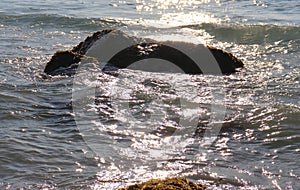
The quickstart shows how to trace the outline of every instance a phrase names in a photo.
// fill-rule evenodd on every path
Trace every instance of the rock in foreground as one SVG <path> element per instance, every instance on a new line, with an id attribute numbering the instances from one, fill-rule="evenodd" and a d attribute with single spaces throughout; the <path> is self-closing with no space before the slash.
<path id="1" fill-rule="evenodd" d="M 168 178 L 164 180 L 158 179 L 151 179 L 148 181 L 143 183 L 132 185 L 126 188 L 121 188 L 118 190 L 203 190 L 207 187 L 205 186 L 200 184 L 196 184 L 190 181 L 185 178 Z"/>

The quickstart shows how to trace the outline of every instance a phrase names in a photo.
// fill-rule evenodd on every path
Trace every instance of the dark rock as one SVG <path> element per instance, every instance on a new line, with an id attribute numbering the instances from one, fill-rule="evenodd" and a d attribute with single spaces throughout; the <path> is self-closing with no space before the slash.
<path id="1" fill-rule="evenodd" d="M 175 48 L 158 43 L 141 43 L 127 48 L 121 51 L 111 58 L 108 62 L 111 66 L 114 66 L 120 68 L 126 68 L 131 64 L 135 62 L 143 59 L 154 58 L 158 58 L 168 60 L 176 65 L 187 74 L 201 74 L 203 73 L 199 67 L 193 61 L 193 60 L 183 53 Z M 53 55 L 51 59 L 47 64 L 44 71 L 46 74 L 53 75 L 61 74 L 63 70 L 62 68 L 67 68 L 75 64 L 80 62 L 82 58 L 93 45 L 96 41 L 100 39 L 107 34 L 114 30 L 103 30 L 95 32 L 92 36 L 88 36 L 83 42 L 81 42 L 71 50 L 63 51 L 58 51 Z M 208 48 L 216 60 L 223 74 L 230 74 L 236 72 L 236 69 L 243 67 L 242 61 L 238 59 L 230 53 L 212 47 L 208 47 Z"/>
<path id="2" fill-rule="evenodd" d="M 229 53 L 219 49 L 212 47 L 208 47 L 210 51 L 213 55 L 217 62 L 223 74 L 230 74 L 236 72 L 237 67 L 238 68 L 242 68 L 244 66 L 241 60 L 236 58 L 233 54 Z"/>
<path id="3" fill-rule="evenodd" d="M 44 70 L 44 72 L 48 74 L 55 75 L 54 73 L 59 69 L 62 68 L 66 68 L 72 65 L 72 64 L 79 63 L 81 60 L 82 55 L 72 51 L 57 51 L 52 57 L 50 61 L 47 64 Z"/>
<path id="4" fill-rule="evenodd" d="M 67 68 L 71 66 L 73 64 L 79 63 L 81 60 L 82 56 L 84 56 L 88 49 L 99 39 L 106 34 L 107 34 L 113 30 L 101 30 L 103 31 L 98 31 L 93 34 L 92 36 L 88 36 L 83 42 L 81 42 L 71 50 L 62 51 L 58 51 L 52 56 L 51 60 L 47 63 L 45 68 L 44 71 L 46 74 L 55 75 L 56 71 L 60 68 Z"/>
<path id="5" fill-rule="evenodd" d="M 92 36 L 88 36 L 83 42 L 81 42 L 71 50 L 72 52 L 77 53 L 81 55 L 85 55 L 85 54 L 90 47 L 98 40 L 105 35 L 113 31 L 114 30 L 101 30 L 103 31 L 98 31 L 92 34 Z"/>

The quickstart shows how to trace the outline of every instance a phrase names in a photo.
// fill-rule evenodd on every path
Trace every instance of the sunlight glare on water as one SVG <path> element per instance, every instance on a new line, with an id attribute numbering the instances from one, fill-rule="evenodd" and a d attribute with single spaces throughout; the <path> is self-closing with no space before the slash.
<path id="1" fill-rule="evenodd" d="M 202 4 L 206 4 L 211 2 L 211 0 L 136 0 L 136 2 L 138 5 L 136 7 L 138 11 L 152 11 L 153 9 L 164 10 L 172 10 L 183 11 L 187 9 L 185 8 L 194 8 Z M 221 3 L 217 0 L 214 2 L 219 3 Z"/>
<path id="2" fill-rule="evenodd" d="M 137 4 L 136 9 L 141 14 L 150 13 L 155 13 L 160 15 L 159 23 L 156 21 L 151 21 L 151 19 L 145 21 L 146 25 L 153 26 L 160 28 L 161 27 L 173 27 L 177 26 L 190 25 L 204 23 L 215 23 L 219 20 L 213 16 L 206 13 L 192 10 L 203 4 L 211 2 L 209 1 L 187 0 L 181 1 L 183 0 L 154 0 L 150 1 L 140 0 L 136 0 Z"/>

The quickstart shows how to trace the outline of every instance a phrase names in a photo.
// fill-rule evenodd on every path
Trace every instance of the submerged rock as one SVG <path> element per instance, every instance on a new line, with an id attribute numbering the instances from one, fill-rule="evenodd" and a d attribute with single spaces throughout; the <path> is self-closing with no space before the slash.
<path id="1" fill-rule="evenodd" d="M 200 68 L 191 57 L 174 47 L 179 44 L 183 46 L 188 51 L 193 50 L 198 51 L 199 47 L 203 46 L 194 44 L 179 42 L 170 42 L 170 44 L 175 45 L 172 47 L 156 41 L 149 43 L 138 43 L 130 46 L 122 50 L 107 61 L 109 65 L 119 68 L 126 68 L 133 63 L 145 59 L 154 58 L 167 60 L 167 61 L 171 62 L 177 66 L 183 71 L 188 74 L 218 74 L 216 73 L 230 74 L 236 72 L 236 69 L 243 67 L 242 61 L 238 59 L 230 53 L 224 51 L 213 47 L 206 47 L 201 49 L 208 49 L 210 53 L 214 58 L 220 70 L 215 72 L 212 68 L 205 71 L 200 70 L 204 67 L 209 68 L 212 61 L 204 59 L 205 65 L 200 69 Z M 57 51 L 46 65 L 44 72 L 47 74 L 52 75 L 63 74 L 65 69 L 74 66 L 76 69 L 76 64 L 80 63 L 84 57 L 93 45 L 106 35 L 111 33 L 115 30 L 103 30 L 95 32 L 93 35 L 87 37 L 83 42 L 81 42 L 70 50 L 61 51 Z M 110 46 L 109 42 L 105 44 Z M 102 47 L 104 50 L 106 47 Z M 124 42 L 125 44 L 128 40 Z"/>
<path id="2" fill-rule="evenodd" d="M 190 181 L 185 178 L 168 178 L 168 179 L 161 180 L 163 179 L 151 179 L 148 181 L 143 183 L 131 185 L 126 188 L 121 188 L 118 190 L 202 190 L 206 189 L 206 185 L 196 184 Z"/>

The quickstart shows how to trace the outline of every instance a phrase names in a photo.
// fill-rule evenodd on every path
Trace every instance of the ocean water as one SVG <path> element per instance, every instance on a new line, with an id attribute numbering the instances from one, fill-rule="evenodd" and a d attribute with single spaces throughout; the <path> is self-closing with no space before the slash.
<path id="1" fill-rule="evenodd" d="M 0 6 L 0 189 L 114 189 L 152 178 L 182 176 L 197 182 L 207 184 L 209 189 L 300 189 L 300 171 L 299 167 L 300 151 L 300 92 L 299 87 L 300 65 L 300 2 L 296 0 L 156 0 L 68 0 L 63 2 L 54 0 L 36 1 L 1 0 Z M 224 76 L 174 74 L 162 74 L 128 70 L 117 71 L 122 78 L 98 72 L 96 84 L 99 96 L 93 101 L 78 109 L 92 115 L 96 113 L 97 117 L 80 118 L 74 108 L 76 100 L 76 87 L 79 78 L 66 76 L 48 76 L 43 73 L 44 66 L 55 51 L 69 49 L 94 32 L 108 28 L 117 28 L 130 31 L 133 35 L 157 39 L 190 40 L 189 36 L 196 37 L 207 44 L 231 52 L 245 63 L 245 68 L 236 74 Z M 202 142 L 212 126 L 221 126 L 214 141 L 206 145 Z M 182 117 L 189 121 L 197 121 L 194 127 L 186 127 L 180 122 Z M 215 120 L 212 116 L 220 112 L 224 114 L 221 120 Z M 94 82 L 87 80 L 84 84 L 88 86 Z M 179 143 L 173 137 L 185 140 Z M 215 97 L 223 97 L 221 101 Z"/>

